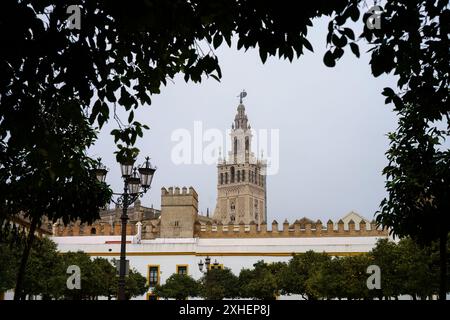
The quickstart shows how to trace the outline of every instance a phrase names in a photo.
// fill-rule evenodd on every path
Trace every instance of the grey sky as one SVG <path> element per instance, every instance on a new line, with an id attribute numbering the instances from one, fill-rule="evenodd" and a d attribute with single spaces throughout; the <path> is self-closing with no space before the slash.
<path id="1" fill-rule="evenodd" d="M 142 200 L 143 204 L 160 207 L 160 190 L 162 186 L 193 186 L 199 194 L 200 209 L 205 215 L 207 207 L 213 213 L 216 202 L 216 166 L 203 164 L 176 165 L 171 162 L 171 151 L 176 143 L 171 141 L 171 135 L 174 130 L 184 128 L 193 133 L 194 121 L 202 121 L 204 129 L 217 128 L 224 131 L 230 128 L 236 112 L 239 91 L 245 88 L 248 94 L 244 102 L 249 121 L 254 129 L 280 129 L 280 173 L 268 177 L 268 221 L 275 219 L 280 222 L 286 218 L 290 221 L 306 216 L 315 219 L 336 219 L 353 210 L 371 219 L 384 195 L 384 177 L 380 174 L 387 162 L 385 154 L 389 144 L 386 133 L 396 128 L 395 116 L 381 94 L 382 89 L 387 86 L 395 87 L 394 78 L 385 76 L 376 79 L 370 74 L 369 55 L 364 53 L 367 47 L 360 45 L 362 56 L 358 60 L 348 49 L 335 68 L 327 68 L 321 61 L 326 50 L 325 43 L 327 19 L 318 21 L 310 31 L 310 40 L 316 53 L 308 52 L 292 63 L 272 57 L 263 66 L 257 50 L 236 51 L 236 40 L 231 49 L 226 46 L 216 51 L 222 69 L 223 77 L 220 83 L 211 78 L 204 80 L 201 84 L 185 83 L 181 75 L 163 88 L 161 94 L 152 97 L 152 105 L 140 108 L 135 115 L 138 120 L 149 125 L 150 129 L 137 144 L 141 151 L 138 162 L 142 162 L 147 153 L 158 168 L 151 189 Z M 106 179 L 116 192 L 121 190 L 120 169 L 113 154 L 115 149 L 113 139 L 108 133 L 117 125 L 111 120 L 100 133 L 98 143 L 89 151 L 91 156 L 101 156 L 110 170 Z"/>

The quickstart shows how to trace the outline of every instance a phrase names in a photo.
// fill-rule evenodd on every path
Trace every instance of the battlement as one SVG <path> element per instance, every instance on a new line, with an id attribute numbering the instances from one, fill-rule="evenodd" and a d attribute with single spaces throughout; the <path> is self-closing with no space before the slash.
<path id="1" fill-rule="evenodd" d="M 188 188 L 184 186 L 185 187 L 179 188 L 181 187 L 170 187 L 166 189 L 167 188 L 163 187 L 161 189 L 161 196 L 169 196 L 186 195 L 190 195 L 198 199 L 198 195 L 194 188 L 191 186 Z M 180 191 L 181 189 L 181 193 Z"/>
<path id="2" fill-rule="evenodd" d="M 243 238 L 298 237 L 344 237 L 348 236 L 353 237 L 383 236 L 388 237 L 388 229 L 378 228 L 374 222 L 367 225 L 364 220 L 359 223 L 357 229 L 353 220 L 348 221 L 348 228 L 344 228 L 344 221 L 338 220 L 336 229 L 334 221 L 329 220 L 325 226 L 320 220 L 314 223 L 301 223 L 297 220 L 291 225 L 288 221 L 284 221 L 281 230 L 278 226 L 278 222 L 274 220 L 271 225 L 271 230 L 268 230 L 266 222 L 263 222 L 259 227 L 253 221 L 249 224 L 239 223 L 241 224 L 232 224 L 224 225 L 220 223 L 215 223 L 207 222 L 203 225 L 198 222 L 196 224 L 195 233 L 198 238 Z"/>
<path id="3" fill-rule="evenodd" d="M 198 211 L 198 195 L 193 187 L 186 188 L 188 187 L 169 187 L 167 190 L 164 186 L 161 189 L 161 208 L 172 206 L 176 206 L 180 207 L 187 206 L 193 206 Z"/>
<path id="4" fill-rule="evenodd" d="M 62 224 L 57 223 L 53 224 L 53 236 L 60 236 L 58 237 L 67 236 L 100 236 L 121 235 L 121 223 L 116 223 L 112 224 L 105 222 L 101 221 L 97 221 L 92 224 L 81 224 L 78 222 L 72 223 L 66 226 Z M 127 224 L 126 235 L 134 235 L 136 232 L 136 228 L 134 224 Z"/>

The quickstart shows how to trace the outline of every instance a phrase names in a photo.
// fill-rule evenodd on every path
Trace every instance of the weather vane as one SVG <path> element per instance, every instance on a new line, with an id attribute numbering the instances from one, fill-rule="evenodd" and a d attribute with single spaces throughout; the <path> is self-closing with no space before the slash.
<path id="1" fill-rule="evenodd" d="M 240 98 L 240 104 L 244 103 L 243 102 L 243 97 L 244 99 L 247 95 L 247 92 L 246 94 L 245 89 L 241 90 L 243 91 L 237 96 Z"/>

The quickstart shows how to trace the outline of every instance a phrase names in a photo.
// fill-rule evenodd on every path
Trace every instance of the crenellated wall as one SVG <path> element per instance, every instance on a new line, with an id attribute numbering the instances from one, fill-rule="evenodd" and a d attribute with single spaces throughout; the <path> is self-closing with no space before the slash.
<path id="1" fill-rule="evenodd" d="M 53 224 L 53 236 L 86 236 L 117 235 L 121 235 L 121 224 L 116 222 L 113 226 L 109 223 L 103 222 L 96 222 L 91 225 L 83 224 L 77 222 L 65 226 L 61 224 Z M 131 223 L 127 223 L 127 235 L 134 235 L 136 232 L 136 226 Z"/>
<path id="2" fill-rule="evenodd" d="M 382 236 L 388 236 L 388 230 L 377 228 L 375 223 L 370 223 L 368 228 L 365 221 L 361 221 L 357 228 L 352 219 L 348 224 L 348 229 L 344 229 L 344 222 L 340 219 L 337 224 L 337 231 L 334 227 L 333 221 L 329 220 L 325 226 L 320 220 L 313 224 L 309 223 L 302 224 L 297 221 L 290 225 L 286 220 L 279 229 L 279 223 L 274 220 L 271 225 L 271 229 L 268 231 L 267 224 L 263 223 L 259 228 L 255 223 L 245 224 L 230 225 L 215 224 L 208 222 L 203 225 L 196 223 L 195 233 L 198 238 L 242 238 L 299 237 L 342 237 L 349 236 L 353 237 Z"/>
<path id="3" fill-rule="evenodd" d="M 272 222 L 270 227 L 263 221 L 259 227 L 253 220 L 247 224 L 228 224 L 224 225 L 218 220 L 198 215 L 198 195 L 193 187 L 171 187 L 167 189 L 163 187 L 161 191 L 161 212 L 160 217 L 148 220 L 129 220 L 127 226 L 127 235 L 135 235 L 137 231 L 136 223 L 142 223 L 141 239 L 170 238 L 234 238 L 309 237 L 357 237 L 388 236 L 388 230 L 383 230 L 357 214 L 352 212 L 345 217 L 346 224 L 342 219 L 335 223 L 329 219 L 325 225 L 319 219 L 315 222 L 305 217 L 290 224 L 286 219 L 280 226 L 276 220 Z M 91 225 L 85 225 L 77 223 L 73 223 L 65 227 L 57 224 L 53 224 L 53 235 L 58 236 L 68 236 L 121 235 L 121 221 L 116 219 L 108 222 L 100 219 Z M 356 225 L 353 219 L 360 219 Z"/>

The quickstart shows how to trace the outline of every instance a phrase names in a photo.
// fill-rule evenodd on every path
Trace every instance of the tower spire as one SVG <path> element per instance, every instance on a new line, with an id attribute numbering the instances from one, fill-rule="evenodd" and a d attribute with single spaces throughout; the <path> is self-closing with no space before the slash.
<path id="1" fill-rule="evenodd" d="M 237 113 L 235 117 L 234 123 L 234 127 L 232 124 L 232 129 L 240 129 L 247 130 L 248 128 L 248 119 L 246 114 L 245 113 L 245 108 L 243 104 L 243 100 L 247 95 L 247 94 L 244 89 L 239 95 L 238 97 L 240 98 L 240 103 L 237 109 Z"/>

